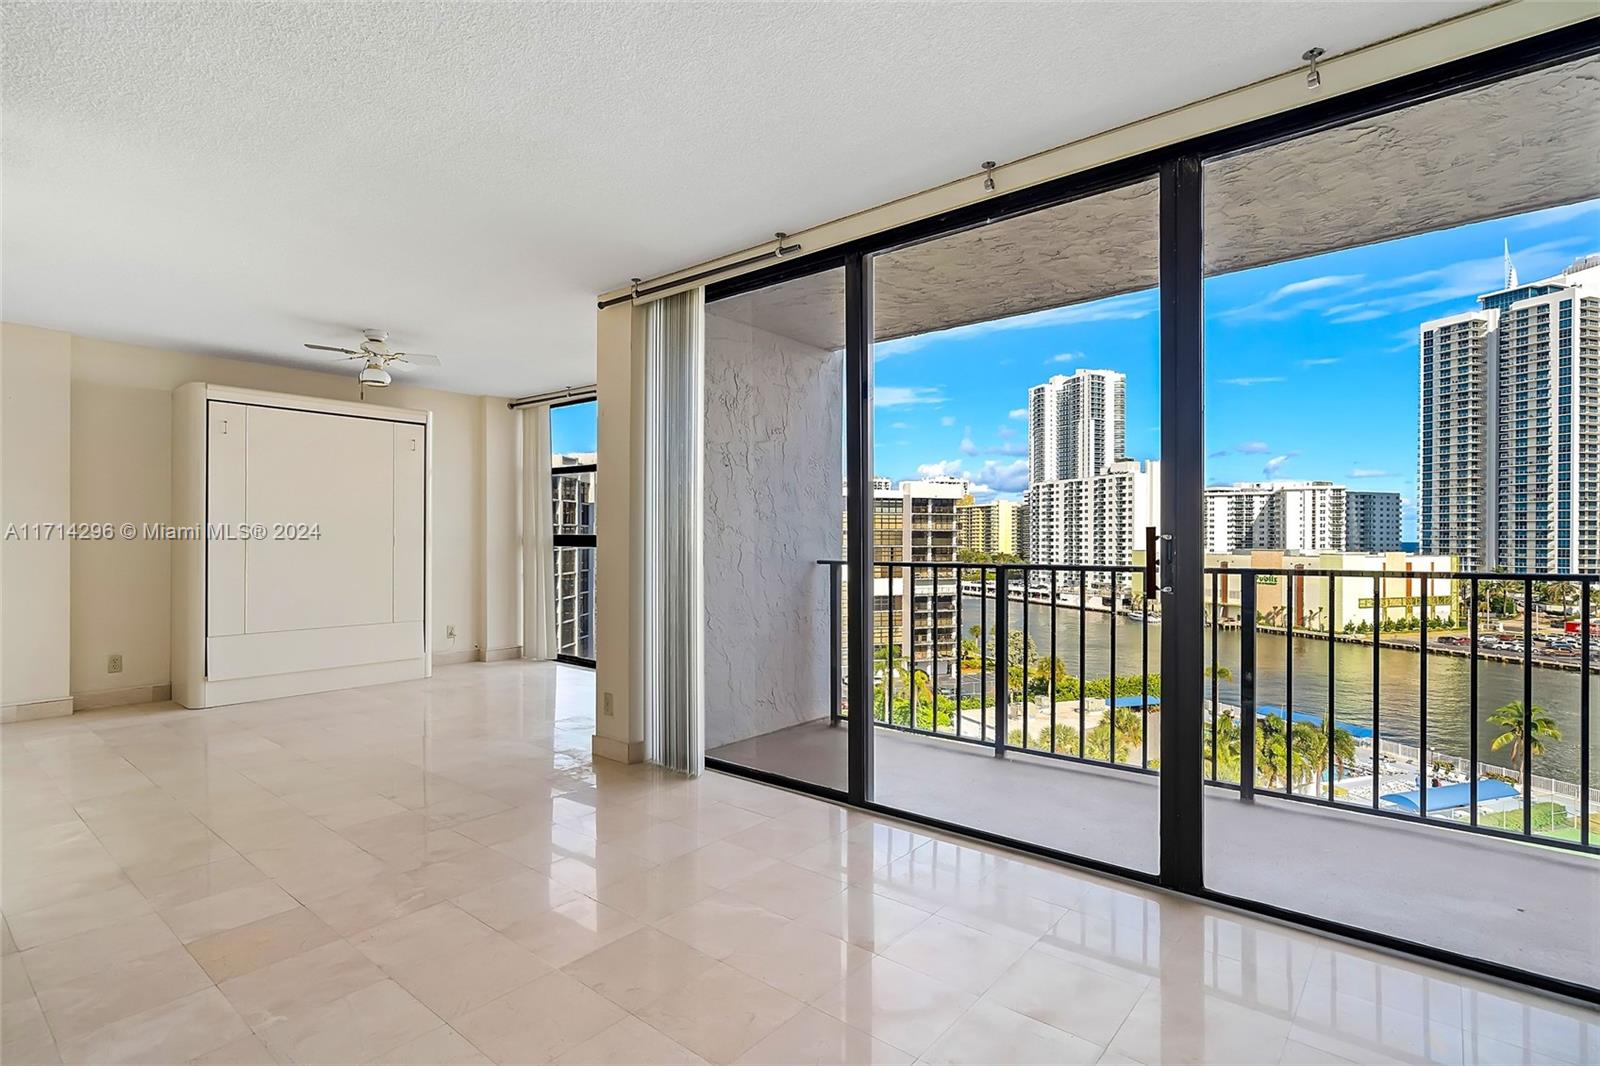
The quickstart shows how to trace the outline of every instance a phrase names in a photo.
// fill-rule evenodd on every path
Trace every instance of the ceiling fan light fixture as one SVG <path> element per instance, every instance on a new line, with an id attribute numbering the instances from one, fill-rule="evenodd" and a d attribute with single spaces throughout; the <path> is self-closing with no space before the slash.
<path id="1" fill-rule="evenodd" d="M 388 387 L 391 383 L 391 375 L 385 370 L 378 366 L 368 365 L 359 373 L 359 380 L 362 386 L 367 387 L 379 388 Z"/>

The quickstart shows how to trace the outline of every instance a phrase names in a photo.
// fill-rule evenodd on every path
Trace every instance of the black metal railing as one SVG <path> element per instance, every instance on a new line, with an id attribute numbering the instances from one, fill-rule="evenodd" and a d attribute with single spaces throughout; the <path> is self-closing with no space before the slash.
<path id="1" fill-rule="evenodd" d="M 1205 570 L 1209 651 L 1203 698 L 1204 779 L 1247 800 L 1269 796 L 1592 852 L 1600 850 L 1592 756 L 1593 600 L 1600 576 L 1218 567 Z M 888 562 L 875 565 L 873 716 L 879 728 L 992 748 L 997 757 L 1014 753 L 1149 774 L 1159 773 L 1160 673 L 1152 668 L 1152 636 L 1164 624 L 1143 595 L 1148 572 L 1133 566 Z M 843 562 L 824 559 L 830 579 L 832 717 L 845 718 Z M 1520 641 L 1483 633 L 1491 609 L 1516 620 Z M 925 621 L 940 598 L 953 599 L 953 633 Z M 1548 620 L 1534 627 L 1542 590 Z"/>

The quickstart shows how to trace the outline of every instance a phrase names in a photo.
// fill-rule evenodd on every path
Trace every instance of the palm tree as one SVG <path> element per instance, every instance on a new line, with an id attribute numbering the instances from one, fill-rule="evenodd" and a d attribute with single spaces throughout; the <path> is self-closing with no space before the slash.
<path id="1" fill-rule="evenodd" d="M 1126 762 L 1140 745 L 1142 736 L 1142 718 L 1139 707 L 1114 707 L 1101 717 L 1100 722 L 1088 730 L 1084 737 L 1086 757 L 1101 761 Z M 1114 719 L 1116 734 L 1116 747 L 1114 753 L 1111 748 L 1111 726 Z"/>
<path id="2" fill-rule="evenodd" d="M 1576 600 L 1580 594 L 1576 583 L 1569 581 L 1562 580 L 1549 582 L 1544 589 L 1544 601 L 1548 606 L 1564 607 Z"/>
<path id="3" fill-rule="evenodd" d="M 1512 768 L 1520 768 L 1523 764 L 1524 743 L 1530 757 L 1544 754 L 1544 740 L 1559 742 L 1562 738 L 1561 730 L 1545 708 L 1533 704 L 1526 716 L 1521 701 L 1513 701 L 1492 712 L 1489 721 L 1504 729 L 1491 743 L 1491 750 L 1496 751 L 1508 748 Z M 1528 736 L 1524 736 L 1525 716 L 1532 728 Z"/>

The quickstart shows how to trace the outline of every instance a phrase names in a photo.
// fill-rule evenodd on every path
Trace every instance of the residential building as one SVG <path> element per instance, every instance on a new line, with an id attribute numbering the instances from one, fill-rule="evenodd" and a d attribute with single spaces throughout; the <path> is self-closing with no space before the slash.
<path id="1" fill-rule="evenodd" d="M 1519 283 L 1509 258 L 1504 287 L 1479 298 L 1479 309 L 1422 323 L 1419 333 L 1419 420 L 1418 531 L 1422 552 L 1456 554 L 1467 568 L 1521 572 L 1591 572 L 1600 567 L 1600 255 L 1581 258 L 1560 274 L 1534 283 Z"/>
<path id="2" fill-rule="evenodd" d="M 1400 493 L 1347 490 L 1345 494 L 1346 502 L 1345 527 L 1345 550 L 1355 552 L 1394 552 L 1400 550 L 1402 534 L 1402 502 Z"/>
<path id="3" fill-rule="evenodd" d="M 1125 374 L 1109 370 L 1081 369 L 1070 375 L 1057 375 L 1030 389 L 1028 405 L 1030 483 L 1096 476 L 1125 454 Z"/>
<path id="4" fill-rule="evenodd" d="M 1028 501 L 1028 559 L 1034 563 L 1083 565 L 1088 564 L 1127 565 L 1137 544 L 1141 544 L 1143 528 L 1160 525 L 1159 461 L 1120 460 L 1096 476 L 1039 482 L 1030 486 Z"/>
<path id="5" fill-rule="evenodd" d="M 1016 501 L 994 500 L 984 503 L 974 502 L 969 498 L 957 504 L 958 533 L 957 550 L 970 550 L 990 555 L 1003 554 L 1024 557 L 1027 540 L 1023 523 L 1026 519 L 1024 505 Z"/>
<path id="6" fill-rule="evenodd" d="M 1204 499 L 1205 544 L 1208 552 L 1232 552 L 1257 548 L 1296 551 L 1343 550 L 1346 546 L 1347 489 L 1328 481 L 1270 481 L 1206 487 Z"/>
<path id="7" fill-rule="evenodd" d="M 925 568 L 880 566 L 875 568 L 874 646 L 893 644 L 920 667 L 928 670 L 936 657 L 942 674 L 953 671 L 957 655 L 956 608 L 957 586 L 952 572 Z M 958 506 L 970 497 L 970 484 L 960 478 L 935 478 L 901 481 L 896 487 L 886 479 L 874 479 L 873 538 L 875 561 L 882 563 L 955 563 L 958 549 Z"/>

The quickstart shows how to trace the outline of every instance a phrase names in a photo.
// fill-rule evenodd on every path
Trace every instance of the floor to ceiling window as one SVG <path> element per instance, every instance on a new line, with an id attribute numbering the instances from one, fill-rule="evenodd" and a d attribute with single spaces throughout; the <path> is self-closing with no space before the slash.
<path id="1" fill-rule="evenodd" d="M 878 254 L 872 258 L 874 361 L 873 441 L 874 582 L 884 590 L 874 621 L 874 800 L 885 806 L 1152 874 L 1158 872 L 1161 614 L 1137 582 L 1135 553 L 1158 528 L 1161 444 L 1158 351 L 1158 181 L 1150 179 Z"/>
<path id="2" fill-rule="evenodd" d="M 746 589 L 723 614 L 792 643 L 743 669 L 796 677 L 808 716 L 710 751 L 711 759 L 892 812 L 1592 999 L 1600 950 L 1600 749 L 1591 701 L 1600 627 L 1600 113 L 1600 44 L 1576 33 L 1527 43 L 1351 97 L 1310 95 L 1305 109 L 915 222 L 800 263 L 710 286 L 708 309 L 727 320 L 729 369 L 707 382 L 707 417 L 724 435 L 711 460 L 740 473 L 738 509 L 771 515 L 707 556 L 708 581 Z M 814 449 L 783 478 L 756 477 L 777 421 L 744 417 L 755 388 L 740 371 L 761 372 L 802 399 L 827 390 L 834 407 L 783 424 Z M 830 536 L 796 540 L 784 518 L 810 514 L 810 474 L 845 488 Z M 782 575 L 804 562 L 828 578 L 774 626 Z M 749 718 L 771 686 L 746 685 L 719 715 Z M 1343 975 L 1320 972 L 1306 989 L 1340 1011 Z M 768 334 L 812 337 L 815 359 L 786 359 Z M 934 893 L 958 884 L 969 872 L 928 869 Z M 873 861 L 894 859 L 895 840 L 858 841 Z M 803 647 L 821 648 L 807 671 L 789 660 Z"/>
<path id="3" fill-rule="evenodd" d="M 1225 675 L 1212 683 L 1206 771 L 1223 789 L 1207 807 L 1206 883 L 1222 892 L 1581 983 L 1594 981 L 1600 950 L 1600 835 L 1585 629 L 1600 551 L 1600 307 L 1600 59 L 1588 59 L 1207 162 L 1205 178 L 1207 489 L 1202 536 L 1207 554 L 1208 643 Z"/>
<path id="4" fill-rule="evenodd" d="M 554 511 L 553 530 L 558 659 L 593 667 L 595 663 L 596 544 L 595 505 L 597 402 L 591 400 L 552 406 L 550 413 L 552 456 L 551 498 Z"/>

